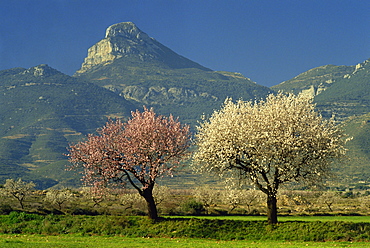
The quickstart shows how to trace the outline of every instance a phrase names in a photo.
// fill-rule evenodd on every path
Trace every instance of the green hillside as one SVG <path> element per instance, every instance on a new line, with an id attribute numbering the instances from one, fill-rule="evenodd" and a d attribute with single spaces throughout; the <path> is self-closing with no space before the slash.
<path id="1" fill-rule="evenodd" d="M 355 71 L 346 75 L 335 83 L 329 88 L 315 97 L 315 101 L 325 116 L 337 115 L 340 118 L 344 118 L 355 115 L 362 115 L 370 112 L 370 65 L 368 60 L 362 63 L 357 65 Z"/>
<path id="2" fill-rule="evenodd" d="M 346 148 L 348 149 L 347 154 L 347 158 L 341 163 L 335 166 L 334 171 L 342 185 L 360 185 L 368 187 L 370 186 L 369 180 L 370 176 L 370 113 L 361 116 L 357 116 L 349 117 L 344 123 L 344 128 L 345 132 L 349 137 L 353 137 L 353 139 L 347 143 Z"/>
<path id="3" fill-rule="evenodd" d="M 11 177 L 20 177 L 37 182 L 40 187 L 49 186 L 68 179 L 73 174 L 65 172 L 66 157 L 62 155 L 67 152 L 66 148 L 70 142 L 75 142 L 88 133 L 94 132 L 96 128 L 102 126 L 107 120 L 107 116 L 129 116 L 130 111 L 135 109 L 130 103 L 110 91 L 90 83 L 86 83 L 61 73 L 45 65 L 41 65 L 28 69 L 16 68 L 0 72 L 0 107 L 0 164 L 2 173 L 0 177 L 1 181 Z M 48 172 L 44 172 L 46 167 L 53 168 Z M 60 164 L 63 159 L 63 167 Z M 59 164 L 56 168 L 53 164 Z"/>
<path id="4" fill-rule="evenodd" d="M 354 66 L 344 66 L 327 65 L 323 66 L 317 67 L 300 74 L 293 78 L 271 87 L 273 89 L 276 91 L 280 90 L 288 92 L 292 92 L 296 94 L 303 92 L 307 92 L 307 94 L 318 95 L 326 89 L 332 86 L 338 80 L 342 79 L 346 75 L 352 73 L 354 70 Z"/>
<path id="5" fill-rule="evenodd" d="M 355 66 L 339 66 L 331 65 L 321 66 L 300 74 L 292 79 L 272 87 L 273 90 L 282 90 L 287 92 L 302 93 L 312 96 L 323 116 L 328 117 L 335 115 L 338 120 L 343 120 L 349 116 L 358 115 L 362 115 L 370 112 L 370 65 L 368 60 Z"/>

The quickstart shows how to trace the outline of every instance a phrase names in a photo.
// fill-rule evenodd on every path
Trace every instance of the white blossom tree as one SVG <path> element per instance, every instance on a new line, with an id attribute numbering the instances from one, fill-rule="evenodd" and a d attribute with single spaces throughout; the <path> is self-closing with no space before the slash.
<path id="1" fill-rule="evenodd" d="M 171 197 L 171 189 L 169 187 L 165 186 L 156 185 L 158 186 L 153 189 L 153 195 L 155 202 L 157 206 L 161 204 L 168 199 L 172 198 Z"/>
<path id="2" fill-rule="evenodd" d="M 332 207 L 334 203 L 338 201 L 339 198 L 337 192 L 329 191 L 325 191 L 327 192 L 323 192 L 318 198 L 318 202 L 320 203 L 324 203 L 331 213 L 333 211 Z"/>
<path id="3" fill-rule="evenodd" d="M 63 189 L 61 190 L 50 190 L 46 193 L 45 197 L 45 201 L 49 202 L 54 205 L 57 205 L 60 211 L 62 209 L 62 205 L 70 200 L 73 196 L 72 192 L 68 189 Z"/>
<path id="4" fill-rule="evenodd" d="M 122 194 L 120 197 L 120 201 L 121 205 L 123 205 L 125 210 L 132 209 L 133 209 L 135 205 L 145 205 L 145 203 L 144 199 L 137 194 L 131 193 L 125 193 L 127 194 Z"/>
<path id="5" fill-rule="evenodd" d="M 198 202 L 202 203 L 206 210 L 208 211 L 211 206 L 215 206 L 220 199 L 220 192 L 214 189 L 213 189 L 207 185 L 203 186 L 200 186 L 195 188 L 193 192 L 193 195 Z"/>
<path id="6" fill-rule="evenodd" d="M 18 200 L 19 203 L 22 209 L 24 209 L 24 201 L 27 196 L 31 194 L 34 189 L 35 185 L 33 182 L 26 182 L 21 179 L 19 179 L 16 181 L 12 179 L 7 179 L 4 185 L 3 192 L 6 195 L 11 196 Z"/>
<path id="7" fill-rule="evenodd" d="M 214 112 L 210 118 L 204 120 L 197 128 L 196 141 L 197 149 L 193 157 L 193 167 L 200 172 L 214 172 L 222 176 L 231 173 L 241 179 L 249 179 L 255 187 L 267 195 L 268 221 L 271 225 L 277 223 L 277 205 L 276 196 L 281 185 L 290 182 L 316 183 L 329 175 L 331 161 L 345 154 L 344 144 L 346 140 L 342 131 L 335 123 L 333 119 L 325 120 L 315 110 L 315 106 L 310 99 L 301 95 L 285 94 L 280 92 L 276 94 L 271 94 L 264 100 L 254 102 L 238 100 L 235 104 L 231 99 L 227 99 L 221 109 Z"/>

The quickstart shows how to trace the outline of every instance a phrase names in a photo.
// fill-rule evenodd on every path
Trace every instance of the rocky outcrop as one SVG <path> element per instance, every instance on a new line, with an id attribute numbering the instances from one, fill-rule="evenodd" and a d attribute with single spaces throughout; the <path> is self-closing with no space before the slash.
<path id="1" fill-rule="evenodd" d="M 44 77 L 51 76 L 57 74 L 62 74 L 59 71 L 53 68 L 52 68 L 46 64 L 40 64 L 40 65 L 33 67 L 32 67 L 28 69 L 21 73 L 24 74 L 30 74 L 37 77 Z"/>
<path id="2" fill-rule="evenodd" d="M 348 74 L 345 75 L 344 78 L 348 78 L 348 79 L 355 75 L 356 74 L 367 70 L 368 72 L 369 70 L 370 59 L 368 59 L 361 63 L 359 63 L 355 66 L 355 70 L 352 73 Z"/>
<path id="3" fill-rule="evenodd" d="M 332 82 L 332 80 L 328 80 L 324 82 L 326 83 L 321 83 L 318 85 L 312 85 L 305 88 L 302 88 L 300 93 L 310 98 L 312 98 L 318 95 L 327 89 Z"/>
<path id="4" fill-rule="evenodd" d="M 99 42 L 90 48 L 88 50 L 88 55 L 85 59 L 80 70 L 76 72 L 78 73 L 82 73 L 97 65 L 103 65 L 109 63 L 110 63 L 117 57 L 112 54 L 113 48 L 111 42 L 106 39 Z"/>
<path id="5" fill-rule="evenodd" d="M 278 85 L 271 87 L 272 89 L 277 90 L 281 90 L 295 93 L 296 94 L 301 93 L 311 97 L 315 97 L 333 85 L 336 81 L 341 79 L 347 75 L 353 72 L 354 68 L 353 66 L 344 66 L 326 65 L 324 66 L 317 67 L 300 74 L 292 79 L 285 81 Z"/>
<path id="6" fill-rule="evenodd" d="M 120 37 L 125 39 L 128 40 L 134 44 L 141 44 L 145 43 L 149 45 L 154 45 L 155 40 L 139 29 L 134 23 L 130 22 L 123 22 L 121 23 L 115 24 L 108 27 L 106 31 L 105 37 L 106 39 L 116 37 Z"/>
<path id="7" fill-rule="evenodd" d="M 116 24 L 107 28 L 105 38 L 88 49 L 88 55 L 85 59 L 80 70 L 76 73 L 82 73 L 98 65 L 105 65 L 110 63 L 117 59 L 125 56 L 136 55 L 142 58 L 146 57 L 153 57 L 152 53 L 156 54 L 159 48 L 154 44 L 153 39 L 136 27 L 136 25 L 131 22 L 125 22 L 123 23 Z M 147 49 L 142 49 L 144 44 Z"/>
<path id="8" fill-rule="evenodd" d="M 109 85 L 105 87 L 110 90 L 115 92 L 119 92 L 119 95 L 128 100 L 146 104 L 155 105 L 160 105 L 183 104 L 194 102 L 200 100 L 215 101 L 219 100 L 217 97 L 205 92 L 199 93 L 194 90 L 182 88 L 174 87 L 168 88 L 161 86 L 155 86 L 147 87 L 130 85 L 132 86 L 122 86 L 120 87 Z"/>

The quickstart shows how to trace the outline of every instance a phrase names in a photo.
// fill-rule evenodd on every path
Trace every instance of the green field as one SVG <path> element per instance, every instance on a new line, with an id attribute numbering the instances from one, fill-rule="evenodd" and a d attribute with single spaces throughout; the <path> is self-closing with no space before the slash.
<path id="1" fill-rule="evenodd" d="M 33 235 L 0 235 L 0 246 L 4 248 L 22 247 L 33 248 L 43 248 L 48 247 L 52 248 L 65 247 L 71 248 L 86 247 L 92 248 L 97 247 L 111 248 L 116 247 L 144 247 L 161 248 L 165 247 L 184 248 L 203 247 L 207 248 L 220 247 L 237 247 L 263 248 L 267 247 L 276 248 L 311 247 L 369 247 L 370 243 L 364 242 L 297 242 L 275 241 L 222 241 L 205 239 L 175 238 L 131 238 L 116 236 L 84 236 L 62 235 L 53 236 Z"/>
<path id="2" fill-rule="evenodd" d="M 274 226 L 268 225 L 264 216 L 225 216 L 169 217 L 154 221 L 138 216 L 119 216 L 99 215 L 95 216 L 71 215 L 45 215 L 29 214 L 21 212 L 13 212 L 8 215 L 0 215 L 0 247 L 33 247 L 37 248 L 50 247 L 252 247 L 289 247 L 370 247 L 370 216 L 290 216 L 280 217 L 280 223 Z"/>

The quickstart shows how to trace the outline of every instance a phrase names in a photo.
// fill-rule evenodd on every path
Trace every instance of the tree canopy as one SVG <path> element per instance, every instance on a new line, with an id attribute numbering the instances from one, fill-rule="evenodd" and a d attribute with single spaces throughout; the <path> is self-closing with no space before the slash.
<path id="1" fill-rule="evenodd" d="M 148 208 L 148 214 L 150 218 L 157 219 L 157 211 L 153 197 L 153 189 L 157 178 L 163 175 L 167 174 L 171 175 L 173 170 L 183 157 L 187 154 L 187 150 L 190 145 L 190 133 L 188 125 L 183 125 L 176 119 L 171 116 L 167 117 L 160 115 L 156 115 L 154 111 L 145 108 L 143 112 L 137 111 L 132 113 L 132 118 L 125 123 L 118 119 L 117 121 L 110 120 L 105 126 L 98 130 L 98 135 L 92 134 L 88 135 L 87 140 L 70 146 L 70 150 L 69 159 L 74 167 L 82 167 L 84 170 L 84 181 L 96 189 L 102 189 L 115 186 L 124 187 L 127 182 L 131 184 L 147 202 Z"/>
<path id="2" fill-rule="evenodd" d="M 269 223 L 277 223 L 277 216 L 276 197 L 279 187 L 283 184 L 289 182 L 295 182 L 316 183 L 329 175 L 331 161 L 345 154 L 344 146 L 345 142 L 344 135 L 340 128 L 336 125 L 333 119 L 326 120 L 315 110 L 315 106 L 310 99 L 302 95 L 296 96 L 292 94 L 288 95 L 281 93 L 271 94 L 264 100 L 252 102 L 240 100 L 234 103 L 231 99 L 227 99 L 221 109 L 214 112 L 210 118 L 203 121 L 198 127 L 196 138 L 197 149 L 193 157 L 193 167 L 199 171 L 214 172 L 222 176 L 233 174 L 233 176 L 237 175 L 240 179 L 248 179 L 257 188 L 267 195 L 268 215 Z"/>

